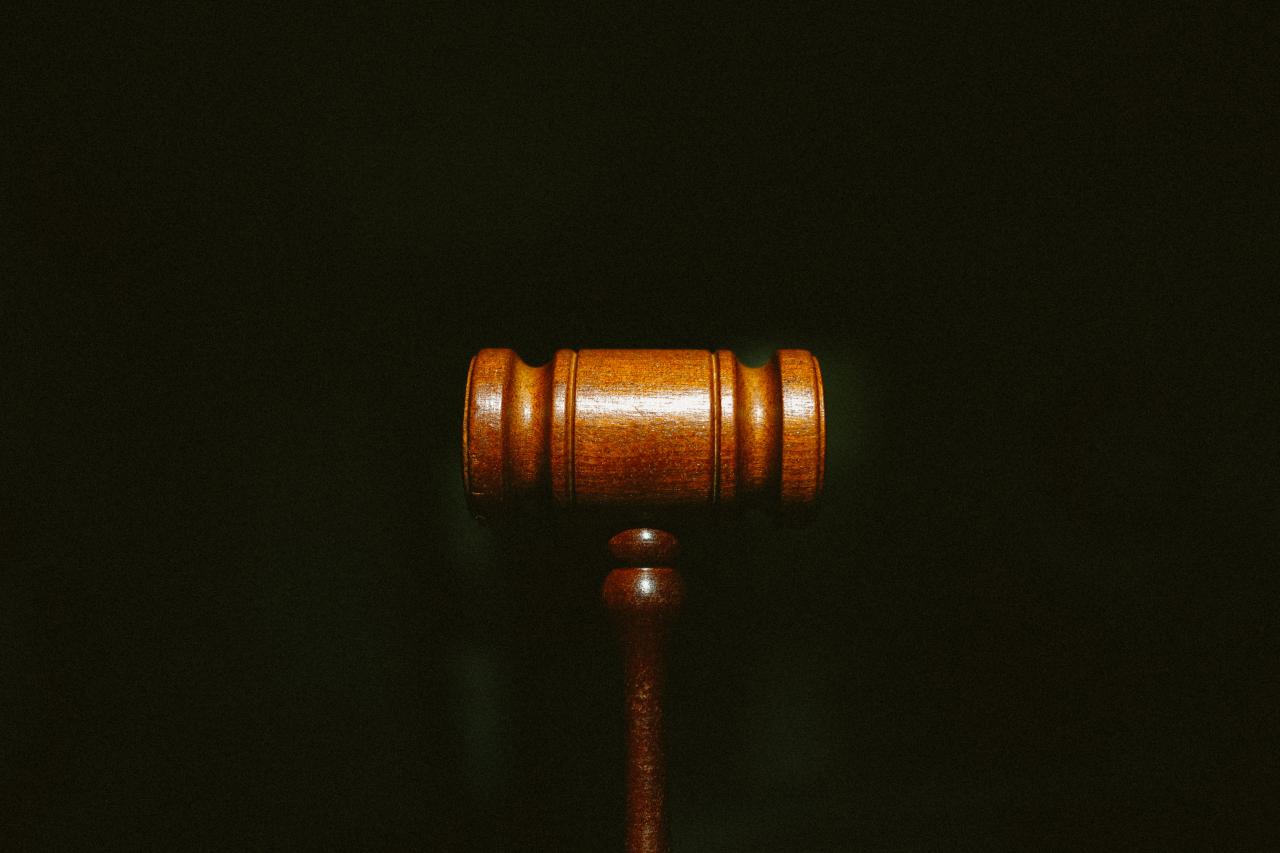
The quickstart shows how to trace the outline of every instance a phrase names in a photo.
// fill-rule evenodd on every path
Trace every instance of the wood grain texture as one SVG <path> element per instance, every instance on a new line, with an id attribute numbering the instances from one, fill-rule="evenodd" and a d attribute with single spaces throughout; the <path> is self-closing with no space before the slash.
<path id="1" fill-rule="evenodd" d="M 825 429 L 822 383 L 817 360 L 805 350 L 778 350 L 763 367 L 744 367 L 729 351 L 681 350 L 559 350 L 549 364 L 531 368 L 510 349 L 482 349 L 472 360 L 468 376 L 462 436 L 464 484 L 470 508 L 480 518 L 495 517 L 524 503 L 545 502 L 559 507 L 608 509 L 625 517 L 665 509 L 683 519 L 690 508 L 764 505 L 788 514 L 816 503 L 824 486 Z M 607 576 L 601 593 L 617 624 L 625 662 L 627 737 L 627 850 L 631 853 L 668 851 L 662 700 L 665 642 L 684 595 L 683 581 L 671 565 L 678 549 L 674 535 L 642 527 L 622 532 L 609 543 L 620 566 Z"/>
<path id="2" fill-rule="evenodd" d="M 676 570 L 668 565 L 678 552 L 676 538 L 663 530 L 635 529 L 620 533 L 609 542 L 613 554 L 622 566 L 607 575 L 601 596 L 614 617 L 623 649 L 627 740 L 626 849 L 630 853 L 666 853 L 670 848 L 667 816 L 662 693 L 665 680 L 665 644 L 671 625 L 681 606 L 684 593 L 683 582 Z"/>
<path id="3" fill-rule="evenodd" d="M 779 350 L 765 366 L 746 368 L 729 351 L 675 350 L 560 350 L 549 364 L 530 368 L 510 349 L 484 349 L 473 358 L 468 379 L 463 428 L 464 483 L 470 507 L 480 517 L 494 516 L 525 501 L 548 501 L 563 507 L 665 507 L 765 505 L 783 509 L 814 504 L 822 492 L 825 449 L 825 419 L 818 361 L 806 350 Z"/>

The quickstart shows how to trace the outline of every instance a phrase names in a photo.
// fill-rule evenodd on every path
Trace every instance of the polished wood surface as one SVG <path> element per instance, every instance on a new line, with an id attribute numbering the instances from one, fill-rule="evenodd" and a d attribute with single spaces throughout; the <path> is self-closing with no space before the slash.
<path id="1" fill-rule="evenodd" d="M 814 503 L 822 491 L 825 451 L 825 433 L 821 375 L 817 360 L 806 350 L 778 350 L 767 364 L 757 368 L 744 367 L 730 351 L 691 350 L 560 350 L 546 366 L 529 367 L 510 349 L 483 349 L 472 359 L 468 377 L 463 429 L 464 478 L 469 505 L 481 518 L 496 515 L 525 501 L 546 500 L 563 507 L 686 507 L 760 504 L 786 510 Z"/>
<path id="2" fill-rule="evenodd" d="M 542 503 L 565 509 L 595 509 L 625 525 L 668 519 L 680 525 L 696 516 L 694 509 L 763 506 L 787 515 L 814 506 L 824 486 L 825 432 L 822 382 L 818 362 L 807 350 L 779 349 L 763 367 L 745 367 L 729 351 L 683 350 L 559 350 L 547 365 L 529 367 L 510 349 L 483 349 L 472 359 L 468 375 L 462 439 L 464 480 L 468 504 L 479 518 L 496 518 L 523 504 Z M 665 641 L 683 599 L 683 581 L 672 567 L 678 546 L 674 535 L 654 528 L 634 528 L 615 535 L 609 545 L 618 566 L 606 579 L 601 593 L 618 629 L 625 665 L 627 736 L 627 850 L 631 853 L 668 851 L 662 700 Z"/>
<path id="3" fill-rule="evenodd" d="M 665 679 L 664 647 L 671 625 L 680 608 L 684 592 L 682 580 L 672 565 L 677 553 L 677 540 L 668 532 L 643 528 L 624 531 L 610 541 L 611 553 L 621 565 L 607 576 L 602 591 L 603 600 L 613 615 L 623 649 L 627 740 L 626 849 L 630 853 L 666 853 L 670 847 L 667 819 L 662 693 Z"/>

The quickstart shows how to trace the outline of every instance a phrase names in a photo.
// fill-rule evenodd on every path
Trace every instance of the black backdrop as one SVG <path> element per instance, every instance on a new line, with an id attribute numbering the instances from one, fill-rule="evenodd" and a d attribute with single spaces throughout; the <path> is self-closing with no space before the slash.
<path id="1" fill-rule="evenodd" d="M 466 12 L 416 4 L 236 11 L 213 4 L 23 20 L 8 149 L 19 216 L 13 276 L 35 290 L 6 288 L 5 542 L 17 677 L 10 837 L 55 849 L 383 848 L 590 851 L 617 849 L 621 819 L 620 673 L 597 593 L 608 562 L 591 536 L 535 513 L 497 531 L 474 525 L 463 507 L 457 444 L 467 358 L 481 346 L 513 346 L 534 364 L 561 346 L 725 347 L 756 364 L 778 345 L 811 348 L 824 363 L 830 448 L 827 505 L 813 526 L 792 531 L 753 516 L 685 534 L 691 599 L 673 648 L 669 724 L 677 850 L 1021 849 L 1233 845 L 1273 833 L 1275 623 L 1269 583 L 1276 564 L 1275 421 L 1263 416 L 1275 352 L 1264 287 L 1276 259 L 1274 11 L 1167 9 L 1143 18 L 1073 2 L 1054 9 L 859 6 L 842 11 L 627 7 Z"/>

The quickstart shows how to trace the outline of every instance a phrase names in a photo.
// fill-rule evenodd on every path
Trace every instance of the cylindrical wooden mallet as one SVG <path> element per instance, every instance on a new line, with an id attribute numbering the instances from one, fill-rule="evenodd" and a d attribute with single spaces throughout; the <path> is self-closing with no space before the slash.
<path id="1" fill-rule="evenodd" d="M 815 504 L 823 488 L 825 437 L 822 383 L 817 360 L 805 350 L 778 350 L 762 368 L 743 367 L 731 352 L 695 350 L 559 350 L 550 364 L 530 368 L 510 349 L 482 349 L 472 360 L 468 377 L 463 432 L 464 484 L 469 505 L 478 518 L 496 518 L 524 502 L 541 501 L 576 511 L 634 512 L 637 521 L 656 512 L 686 511 L 699 507 L 765 506 L 788 516 Z M 663 643 L 683 595 L 683 583 L 672 565 L 678 547 L 674 536 L 662 530 L 638 528 L 622 531 L 609 544 L 619 567 L 604 581 L 603 598 L 616 620 L 624 649 L 628 715 L 627 846 L 629 853 L 668 851 L 662 744 Z"/>

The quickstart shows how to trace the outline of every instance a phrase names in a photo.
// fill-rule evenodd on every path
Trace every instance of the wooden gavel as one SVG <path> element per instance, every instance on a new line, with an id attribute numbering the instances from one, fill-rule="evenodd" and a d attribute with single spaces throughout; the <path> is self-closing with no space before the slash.
<path id="1" fill-rule="evenodd" d="M 805 350 L 781 349 L 762 368 L 743 367 L 729 351 L 681 350 L 559 350 L 549 364 L 530 368 L 510 349 L 483 349 L 472 359 L 468 376 L 463 431 L 464 482 L 469 507 L 481 519 L 496 519 L 523 503 L 541 501 L 580 512 L 605 511 L 647 519 L 655 514 L 760 506 L 794 518 L 815 505 L 824 485 L 825 433 L 822 382 L 817 359 Z M 627 727 L 627 850 L 631 853 L 656 853 L 669 850 L 662 740 L 663 648 L 666 634 L 683 598 L 683 581 L 672 566 L 679 544 L 671 532 L 645 527 L 624 530 L 609 541 L 618 567 L 604 581 L 603 597 L 617 624 L 625 656 Z"/>

